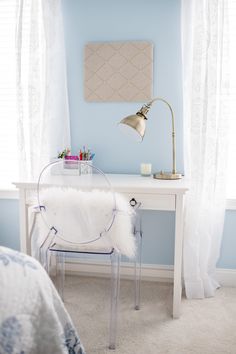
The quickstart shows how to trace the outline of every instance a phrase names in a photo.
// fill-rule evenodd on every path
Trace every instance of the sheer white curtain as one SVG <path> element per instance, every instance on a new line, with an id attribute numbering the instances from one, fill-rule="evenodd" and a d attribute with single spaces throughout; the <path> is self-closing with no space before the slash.
<path id="1" fill-rule="evenodd" d="M 43 165 L 56 156 L 58 151 L 70 145 L 69 116 L 66 71 L 63 25 L 60 0 L 17 0 L 17 23 L 16 38 L 17 60 L 17 84 L 19 117 L 18 122 L 18 136 L 20 168 L 20 175 L 21 179 L 35 179 Z"/>
<path id="2" fill-rule="evenodd" d="M 186 175 L 190 180 L 190 191 L 187 196 L 184 247 L 184 275 L 186 294 L 188 298 L 201 298 L 214 296 L 215 290 L 219 285 L 215 277 L 216 265 L 219 255 L 224 221 L 226 192 L 227 129 L 228 124 L 227 95 L 228 86 L 227 63 L 227 47 L 228 23 L 227 16 L 228 0 L 182 0 L 182 38 L 183 60 L 183 86 L 184 108 L 184 133 L 185 169 Z"/>

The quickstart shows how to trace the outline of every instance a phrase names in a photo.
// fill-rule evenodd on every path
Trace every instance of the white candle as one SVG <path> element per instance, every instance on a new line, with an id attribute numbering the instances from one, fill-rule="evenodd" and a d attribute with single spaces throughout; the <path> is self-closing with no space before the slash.
<path id="1" fill-rule="evenodd" d="M 149 176 L 151 175 L 152 165 L 151 163 L 141 163 L 140 167 L 140 171 L 142 176 Z"/>

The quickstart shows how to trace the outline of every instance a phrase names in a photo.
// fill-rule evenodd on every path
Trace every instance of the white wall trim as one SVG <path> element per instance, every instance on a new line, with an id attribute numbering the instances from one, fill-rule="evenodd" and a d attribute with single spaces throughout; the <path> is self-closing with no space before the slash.
<path id="1" fill-rule="evenodd" d="M 66 262 L 66 273 L 70 274 L 90 276 L 106 277 L 110 276 L 110 263 L 102 261 L 80 260 L 77 259 L 73 260 L 69 259 L 71 260 Z M 142 266 L 142 279 L 152 281 L 173 282 L 173 266 L 166 265 L 144 264 Z M 132 262 L 121 262 L 121 268 L 120 272 L 121 274 L 121 278 L 125 278 L 129 279 L 133 278 L 134 271 L 134 267 Z"/>
<path id="2" fill-rule="evenodd" d="M 228 287 L 236 287 L 236 269 L 229 269 L 217 268 L 217 272 L 216 273 L 217 279 L 219 282 L 221 286 Z"/>
<path id="3" fill-rule="evenodd" d="M 19 199 L 19 191 L 15 189 L 0 189 L 0 199 Z"/>
<path id="4" fill-rule="evenodd" d="M 72 274 L 88 276 L 106 277 L 110 276 L 110 269 L 109 262 L 94 261 L 88 260 L 80 260 L 77 259 L 66 262 L 66 271 L 68 274 Z M 173 266 L 167 265 L 142 264 L 142 280 L 155 281 L 173 283 Z M 227 269 L 217 268 L 217 278 L 221 286 L 230 287 L 236 287 L 236 269 Z M 121 262 L 121 278 L 132 279 L 134 271 L 133 264 L 128 262 Z"/>
<path id="5" fill-rule="evenodd" d="M 236 199 L 227 199 L 226 204 L 226 210 L 236 210 Z"/>

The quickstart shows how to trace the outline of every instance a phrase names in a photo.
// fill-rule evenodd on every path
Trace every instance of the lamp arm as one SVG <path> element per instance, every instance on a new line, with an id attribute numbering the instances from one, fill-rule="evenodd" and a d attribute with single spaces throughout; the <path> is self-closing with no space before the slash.
<path id="1" fill-rule="evenodd" d="M 173 162 L 172 173 L 175 174 L 176 174 L 176 150 L 175 131 L 175 122 L 173 110 L 171 106 L 165 99 L 158 97 L 156 97 L 149 102 L 142 106 L 141 110 L 140 111 L 141 115 L 143 115 L 146 119 L 146 115 L 150 109 L 152 105 L 155 101 L 161 101 L 165 103 L 168 107 L 171 113 L 172 123 L 172 154 Z"/>

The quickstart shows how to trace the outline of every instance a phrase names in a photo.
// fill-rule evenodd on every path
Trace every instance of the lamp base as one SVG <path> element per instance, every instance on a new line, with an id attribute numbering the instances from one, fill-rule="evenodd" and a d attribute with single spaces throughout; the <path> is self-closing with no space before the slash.
<path id="1" fill-rule="evenodd" d="M 165 172 L 161 171 L 157 173 L 152 174 L 154 179 L 171 180 L 175 180 L 183 178 L 182 177 L 182 175 L 178 173 L 174 173 L 174 174 L 170 172 Z"/>

